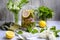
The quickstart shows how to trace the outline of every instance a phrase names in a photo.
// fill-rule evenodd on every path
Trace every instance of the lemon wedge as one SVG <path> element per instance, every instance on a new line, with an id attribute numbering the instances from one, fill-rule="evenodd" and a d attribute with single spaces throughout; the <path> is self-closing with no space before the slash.
<path id="1" fill-rule="evenodd" d="M 15 35 L 13 31 L 6 31 L 6 38 L 10 38 L 9 39 L 14 37 Z"/>

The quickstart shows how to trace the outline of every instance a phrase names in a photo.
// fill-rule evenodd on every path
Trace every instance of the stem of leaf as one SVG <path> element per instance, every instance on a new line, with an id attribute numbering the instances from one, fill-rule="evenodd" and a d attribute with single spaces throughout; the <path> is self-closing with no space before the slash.
<path id="1" fill-rule="evenodd" d="M 18 13 L 14 13 L 15 21 L 15 23 L 18 23 Z"/>

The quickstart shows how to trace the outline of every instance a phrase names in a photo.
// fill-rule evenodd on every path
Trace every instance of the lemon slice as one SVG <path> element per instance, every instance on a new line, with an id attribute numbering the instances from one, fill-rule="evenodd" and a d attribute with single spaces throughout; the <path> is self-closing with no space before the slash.
<path id="1" fill-rule="evenodd" d="M 42 28 L 46 27 L 46 22 L 42 20 L 43 21 L 39 21 L 39 26 Z"/>
<path id="2" fill-rule="evenodd" d="M 29 10 L 24 10 L 22 16 L 25 18 L 29 17 L 30 13 Z"/>
<path id="3" fill-rule="evenodd" d="M 15 35 L 13 31 L 7 31 L 6 34 L 6 38 L 13 38 Z"/>

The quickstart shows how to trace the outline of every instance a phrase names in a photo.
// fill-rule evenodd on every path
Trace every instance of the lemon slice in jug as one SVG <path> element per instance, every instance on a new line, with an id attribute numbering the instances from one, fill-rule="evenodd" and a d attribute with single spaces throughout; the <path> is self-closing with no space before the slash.
<path id="1" fill-rule="evenodd" d="M 29 10 L 24 10 L 22 14 L 22 17 L 26 18 L 29 17 L 30 14 Z"/>

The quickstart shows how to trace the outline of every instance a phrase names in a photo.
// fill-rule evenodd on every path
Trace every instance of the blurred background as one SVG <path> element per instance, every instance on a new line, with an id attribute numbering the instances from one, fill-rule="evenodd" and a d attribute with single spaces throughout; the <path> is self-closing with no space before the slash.
<path id="1" fill-rule="evenodd" d="M 29 0 L 29 3 L 26 5 L 31 5 L 35 8 L 36 8 L 42 5 L 46 6 L 50 8 L 54 11 L 54 15 L 52 19 L 48 20 L 51 21 L 60 21 L 60 0 Z M 10 22 L 14 21 L 14 17 L 12 13 L 13 12 L 11 12 L 7 9 L 6 5 L 8 1 L 9 0 L 0 0 L 0 25 L 4 23 L 5 22 Z M 21 21 L 21 19 L 18 20 Z"/>

